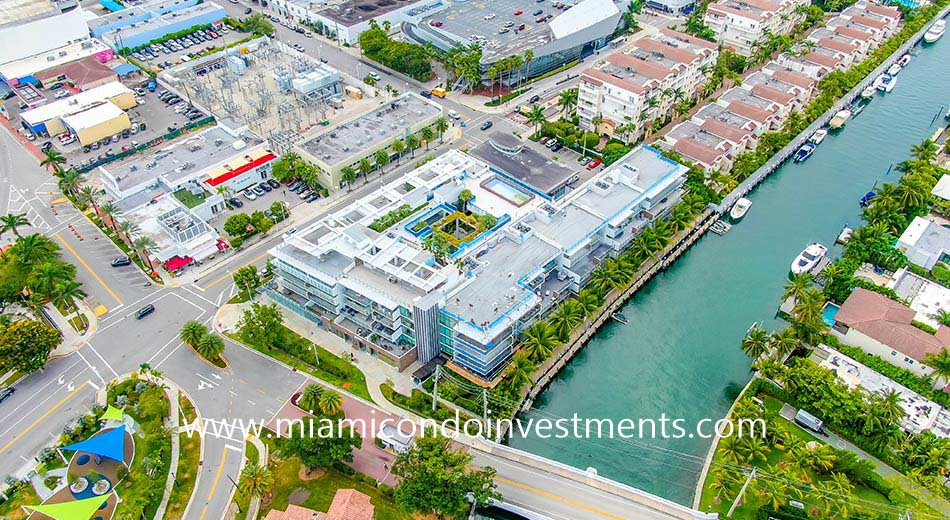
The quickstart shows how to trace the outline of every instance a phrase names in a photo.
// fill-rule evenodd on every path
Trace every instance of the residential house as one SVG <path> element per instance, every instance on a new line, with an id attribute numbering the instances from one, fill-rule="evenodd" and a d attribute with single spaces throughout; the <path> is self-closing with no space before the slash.
<path id="1" fill-rule="evenodd" d="M 946 227 L 950 222 L 936 216 L 922 217 L 918 216 L 911 222 L 898 239 L 895 247 L 906 255 L 909 262 L 930 271 L 938 262 L 950 263 L 950 228 Z"/>

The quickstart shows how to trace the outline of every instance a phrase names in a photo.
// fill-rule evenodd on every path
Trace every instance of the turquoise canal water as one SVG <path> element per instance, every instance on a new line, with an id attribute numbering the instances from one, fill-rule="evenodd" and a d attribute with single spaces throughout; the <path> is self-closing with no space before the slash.
<path id="1" fill-rule="evenodd" d="M 860 225 L 859 199 L 878 181 L 897 181 L 897 172 L 886 173 L 891 165 L 906 160 L 911 146 L 930 136 L 943 121 L 931 122 L 943 105 L 950 105 L 950 37 L 924 49 L 900 75 L 895 91 L 880 95 L 840 133 L 828 137 L 807 162 L 796 164 L 788 163 L 758 187 L 749 198 L 754 202 L 746 217 L 724 236 L 708 234 L 667 271 L 654 278 L 622 310 L 629 324 L 609 323 L 563 370 L 522 419 L 564 417 L 625 418 L 683 417 L 690 426 L 704 418 L 721 419 L 748 379 L 750 363 L 738 347 L 748 327 L 756 321 L 771 329 L 780 326 L 774 318 L 791 261 L 812 240 L 831 246 L 843 225 Z M 510 445 L 582 468 L 595 467 L 600 474 L 682 503 L 690 503 L 710 440 L 693 437 L 675 440 L 561 440 L 512 437 Z"/>

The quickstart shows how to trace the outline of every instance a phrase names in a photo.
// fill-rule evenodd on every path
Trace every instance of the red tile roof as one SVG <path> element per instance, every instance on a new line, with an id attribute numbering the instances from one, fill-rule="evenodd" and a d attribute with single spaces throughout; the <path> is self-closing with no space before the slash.
<path id="1" fill-rule="evenodd" d="M 98 61 L 93 56 L 89 56 L 82 59 L 57 66 L 35 74 L 35 77 L 45 84 L 49 81 L 54 80 L 60 76 L 65 76 L 68 80 L 73 82 L 80 87 L 92 83 L 108 78 L 117 78 L 118 76 L 116 72 Z"/>
<path id="2" fill-rule="evenodd" d="M 822 47 L 836 51 L 843 52 L 850 54 L 855 52 L 857 50 L 856 46 L 851 45 L 847 43 L 827 38 L 823 38 L 818 40 L 817 44 Z"/>
<path id="3" fill-rule="evenodd" d="M 314 510 L 308 509 L 297 505 L 289 504 L 284 512 L 276 509 L 271 509 L 264 518 L 264 520 L 313 520 L 319 518 L 323 518 L 323 514 Z"/>
<path id="4" fill-rule="evenodd" d="M 715 135 L 736 143 L 740 142 L 752 132 L 717 120 L 712 119 L 708 119 L 701 125 L 701 129 Z"/>
<path id="5" fill-rule="evenodd" d="M 854 38 L 863 41 L 869 41 L 872 37 L 869 33 L 852 27 L 839 26 L 834 29 L 835 32 L 843 36 Z"/>
<path id="6" fill-rule="evenodd" d="M 725 154 L 728 150 L 722 151 L 711 147 L 690 138 L 680 138 L 673 146 L 674 150 L 693 160 L 700 162 L 706 165 L 713 165 L 718 158 Z M 726 143 L 730 148 L 732 147 Z"/>
<path id="7" fill-rule="evenodd" d="M 360 492 L 353 489 L 338 489 L 332 503 L 326 514 L 326 520 L 372 520 L 374 513 L 374 507 L 370 501 L 370 497 Z"/>
<path id="8" fill-rule="evenodd" d="M 739 101 L 735 101 L 729 104 L 728 109 L 733 112 L 747 118 L 751 119 L 760 123 L 765 123 L 774 115 L 770 112 L 750 104 Z"/>
<path id="9" fill-rule="evenodd" d="M 932 335 L 911 324 L 917 312 L 880 294 L 859 287 L 845 301 L 835 316 L 835 321 L 855 330 L 901 353 L 918 361 L 923 361 L 927 354 L 938 354 L 942 349 L 950 347 L 950 328 L 941 325 L 936 335 Z"/>
<path id="10" fill-rule="evenodd" d="M 880 29 L 884 29 L 887 25 L 887 23 L 883 21 L 863 16 L 858 15 L 851 17 L 851 21 L 870 27 L 874 27 Z"/>
<path id="11" fill-rule="evenodd" d="M 901 15 L 900 10 L 896 7 L 885 6 L 869 3 L 864 6 L 864 10 L 883 16 L 891 18 L 900 18 Z"/>
<path id="12" fill-rule="evenodd" d="M 783 92 L 777 89 L 763 85 L 754 85 L 751 92 L 758 97 L 784 105 L 788 104 L 793 100 L 795 96 L 786 92 Z"/>
<path id="13" fill-rule="evenodd" d="M 662 66 L 622 53 L 614 53 L 607 58 L 609 62 L 619 67 L 627 68 L 652 79 L 662 80 L 673 74 L 672 70 Z"/>
<path id="14" fill-rule="evenodd" d="M 841 63 L 841 60 L 828 55 L 815 52 L 810 52 L 802 58 L 806 61 L 809 61 L 830 68 L 834 68 Z"/>
<path id="15" fill-rule="evenodd" d="M 802 87 L 809 88 L 813 86 L 817 81 L 805 75 L 786 70 L 779 70 L 773 72 L 772 76 L 776 79 Z"/>

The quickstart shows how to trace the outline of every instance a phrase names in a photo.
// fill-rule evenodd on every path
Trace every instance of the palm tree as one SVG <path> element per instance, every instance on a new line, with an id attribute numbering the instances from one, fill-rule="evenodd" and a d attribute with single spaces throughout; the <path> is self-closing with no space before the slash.
<path id="1" fill-rule="evenodd" d="M 732 463 L 736 463 L 745 458 L 745 456 L 740 446 L 737 441 L 737 437 L 733 436 L 728 436 L 720 439 L 718 446 L 718 450 L 724 461 Z"/>
<path id="2" fill-rule="evenodd" d="M 214 360 L 220 358 L 224 351 L 225 347 L 223 339 L 216 334 L 208 333 L 203 336 L 194 348 L 201 356 L 208 360 Z"/>
<path id="3" fill-rule="evenodd" d="M 405 151 L 406 147 L 405 142 L 400 139 L 396 139 L 392 144 L 392 149 L 397 155 L 397 164 L 399 164 L 401 157 L 402 153 Z"/>
<path id="4" fill-rule="evenodd" d="M 539 129 L 541 124 L 547 121 L 542 108 L 540 105 L 533 105 L 530 111 L 527 115 L 528 120 L 535 125 L 535 134 Z"/>
<path id="5" fill-rule="evenodd" d="M 422 138 L 425 142 L 425 147 L 427 151 L 430 143 L 434 136 L 434 132 L 431 126 L 426 126 L 421 130 L 420 134 Z"/>
<path id="6" fill-rule="evenodd" d="M 85 185 L 79 189 L 79 191 L 76 196 L 77 203 L 84 211 L 87 206 L 91 205 L 98 216 L 99 212 L 98 205 L 95 198 L 95 191 L 91 186 Z"/>
<path id="7" fill-rule="evenodd" d="M 311 412 L 319 410 L 319 399 L 323 392 L 323 387 L 316 384 L 309 384 L 304 389 L 298 401 L 300 407 Z"/>
<path id="8" fill-rule="evenodd" d="M 876 402 L 874 408 L 878 409 L 883 419 L 892 424 L 896 424 L 900 422 L 906 414 L 901 406 L 902 397 L 897 391 L 891 388 L 885 391 Z"/>
<path id="9" fill-rule="evenodd" d="M 84 176 L 75 170 L 71 168 L 63 171 L 59 174 L 58 187 L 62 193 L 68 196 L 74 196 L 80 188 L 84 179 Z"/>
<path id="10" fill-rule="evenodd" d="M 769 345 L 769 335 L 765 330 L 756 326 L 749 330 L 741 345 L 743 352 L 754 361 L 758 359 L 768 351 Z"/>
<path id="11" fill-rule="evenodd" d="M 512 386 L 519 389 L 523 386 L 532 382 L 531 375 L 537 367 L 531 360 L 527 351 L 519 351 L 513 356 L 512 363 L 507 367 L 505 380 L 509 381 Z"/>
<path id="12" fill-rule="evenodd" d="M 768 478 L 757 478 L 755 481 L 755 488 L 759 497 L 775 512 L 788 501 L 787 493 L 788 487 L 784 481 Z"/>
<path id="13" fill-rule="evenodd" d="M 19 238 L 20 236 L 18 228 L 31 225 L 24 212 L 19 214 L 7 214 L 0 217 L 0 237 L 5 232 L 9 231 L 13 233 L 15 237 Z"/>
<path id="14" fill-rule="evenodd" d="M 564 342 L 568 340 L 572 331 L 583 322 L 585 315 L 585 310 L 582 304 L 574 299 L 569 299 L 560 304 L 551 315 L 549 319 L 560 340 Z"/>
<path id="15" fill-rule="evenodd" d="M 266 466 L 262 466 L 256 463 L 250 463 L 244 467 L 241 473 L 238 487 L 242 494 L 249 497 L 256 497 L 260 498 L 269 492 L 274 483 L 274 478 L 271 472 Z"/>
<path id="16" fill-rule="evenodd" d="M 153 239 L 147 236 L 143 236 L 136 239 L 133 243 L 133 247 L 139 255 L 140 258 L 144 264 L 148 265 L 150 271 L 153 272 L 155 271 L 150 255 L 154 251 L 157 246 Z"/>
<path id="17" fill-rule="evenodd" d="M 911 155 L 917 160 L 926 164 L 931 164 L 936 158 L 939 148 L 932 139 L 927 139 L 919 144 L 912 145 L 912 151 Z"/>
<path id="18" fill-rule="evenodd" d="M 928 365 L 934 369 L 934 375 L 945 380 L 950 380 L 950 350 L 943 348 L 939 354 L 927 354 L 924 361 Z"/>
<path id="19" fill-rule="evenodd" d="M 443 142 L 443 136 L 444 132 L 448 129 L 448 125 L 447 121 L 444 116 L 439 116 L 436 120 L 434 124 L 435 129 L 439 134 L 440 139 L 440 143 Z"/>
<path id="20" fill-rule="evenodd" d="M 72 280 L 75 273 L 75 267 L 65 262 L 49 261 L 40 264 L 35 267 L 30 274 L 27 284 L 31 291 L 46 298 L 50 298 L 56 294 L 57 287 L 62 284 Z"/>
<path id="21" fill-rule="evenodd" d="M 612 258 L 607 258 L 600 267 L 592 275 L 591 282 L 594 287 L 603 292 L 606 292 L 624 287 L 629 283 L 633 275 L 630 265 Z"/>
<path id="22" fill-rule="evenodd" d="M 45 261 L 51 259 L 59 249 L 59 246 L 46 236 L 38 234 L 33 234 L 18 238 L 11 250 L 15 252 L 17 260 L 23 265 L 35 265 Z"/>
<path id="23" fill-rule="evenodd" d="M 557 334 L 550 324 L 544 321 L 538 321 L 525 331 L 522 345 L 533 362 L 540 362 L 549 357 L 558 345 Z"/>
<path id="24" fill-rule="evenodd" d="M 107 227 L 113 231 L 116 231 L 115 224 L 115 220 L 120 213 L 119 209 L 113 202 L 107 202 L 99 206 L 99 211 L 103 218 L 103 222 Z"/>
<path id="25" fill-rule="evenodd" d="M 375 152 L 374 157 L 375 163 L 378 169 L 379 169 L 380 177 L 384 174 L 384 167 L 389 164 L 390 160 L 388 152 L 384 149 L 380 149 Z"/>
<path id="26" fill-rule="evenodd" d="M 343 399 L 341 394 L 332 390 L 326 390 L 321 393 L 319 400 L 319 408 L 325 415 L 330 416 L 336 415 L 342 409 Z"/>
<path id="27" fill-rule="evenodd" d="M 81 290 L 82 284 L 74 280 L 67 280 L 57 285 L 54 292 L 52 301 L 55 305 L 64 307 L 72 311 L 77 311 L 76 300 L 84 298 L 87 295 Z"/>
<path id="28" fill-rule="evenodd" d="M 420 145 L 420 141 L 418 136 L 414 134 L 411 134 L 406 137 L 406 145 L 409 150 L 412 158 L 414 156 L 414 150 Z"/>
<path id="29" fill-rule="evenodd" d="M 364 186 L 368 180 L 368 175 L 372 170 L 372 165 L 368 158 L 364 158 L 359 161 L 358 166 L 359 171 L 362 175 L 364 179 Z"/>
<path id="30" fill-rule="evenodd" d="M 793 297 L 797 301 L 801 299 L 807 291 L 813 287 L 813 277 L 810 273 L 793 274 L 790 276 L 789 281 L 784 287 L 785 291 L 782 296 L 783 301 Z"/>
<path id="31" fill-rule="evenodd" d="M 44 152 L 45 157 L 40 163 L 40 165 L 52 170 L 55 173 L 60 171 L 61 165 L 66 163 L 66 158 L 56 149 L 51 148 Z"/>
<path id="32" fill-rule="evenodd" d="M 562 113 L 568 114 L 577 104 L 578 96 L 578 89 L 568 89 L 561 92 L 559 96 L 558 103 L 562 110 Z"/>
<path id="33" fill-rule="evenodd" d="M 357 177 L 357 173 L 355 169 L 351 166 L 346 166 L 341 169 L 342 179 L 346 182 L 348 191 L 351 191 L 351 184 L 355 181 Z"/>
<path id="34" fill-rule="evenodd" d="M 583 309 L 586 318 L 592 318 L 600 308 L 601 302 L 599 297 L 595 292 L 588 289 L 582 289 L 578 294 L 576 299 Z"/>
<path id="35" fill-rule="evenodd" d="M 678 205 L 673 210 L 668 220 L 675 234 L 688 228 L 693 219 L 693 215 L 689 207 L 684 205 Z"/>
<path id="36" fill-rule="evenodd" d="M 117 229 L 120 237 L 126 245 L 131 246 L 133 239 L 133 235 L 137 235 L 140 231 L 139 227 L 134 223 L 128 220 L 123 220 L 118 223 Z"/>
<path id="37" fill-rule="evenodd" d="M 824 322 L 822 312 L 825 303 L 825 299 L 821 290 L 816 289 L 812 289 L 807 291 L 796 304 L 793 310 L 794 318 L 794 328 L 798 337 L 807 343 L 814 344 L 820 339 L 820 335 L 827 326 Z"/>
<path id="38" fill-rule="evenodd" d="M 771 450 L 764 439 L 760 437 L 748 436 L 750 437 L 744 437 L 739 441 L 742 451 L 745 455 L 745 461 L 751 463 L 755 462 L 757 460 L 763 462 L 767 460 L 767 455 Z"/>
<path id="39" fill-rule="evenodd" d="M 769 339 L 769 347 L 774 350 L 778 359 L 782 359 L 796 349 L 799 345 L 799 341 L 797 336 L 792 328 L 786 328 L 779 332 L 773 332 Z"/>
<path id="40" fill-rule="evenodd" d="M 193 348 L 195 348 L 208 333 L 208 328 L 200 322 L 193 320 L 186 322 L 183 326 L 179 337 L 185 344 Z"/>

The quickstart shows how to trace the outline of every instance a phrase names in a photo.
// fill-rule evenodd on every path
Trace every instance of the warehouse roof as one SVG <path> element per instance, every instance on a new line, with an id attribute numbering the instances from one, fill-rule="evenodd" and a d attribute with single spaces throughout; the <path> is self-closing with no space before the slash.
<path id="1" fill-rule="evenodd" d="M 55 80 L 61 76 L 65 76 L 70 81 L 81 87 L 86 84 L 93 83 L 109 77 L 115 78 L 117 74 L 114 70 L 103 64 L 92 56 L 88 56 L 79 60 L 49 68 L 39 73 L 35 74 L 36 78 L 45 84 L 48 80 Z"/>
<path id="2" fill-rule="evenodd" d="M 63 124 L 77 132 L 83 129 L 90 128 L 124 115 L 124 111 L 120 108 L 110 102 L 105 102 L 88 109 L 63 118 Z"/>
<path id="3" fill-rule="evenodd" d="M 21 118 L 30 125 L 36 125 L 64 115 L 74 114 L 101 102 L 132 91 L 120 82 L 115 81 L 77 94 L 73 96 L 50 103 L 22 113 Z"/>

